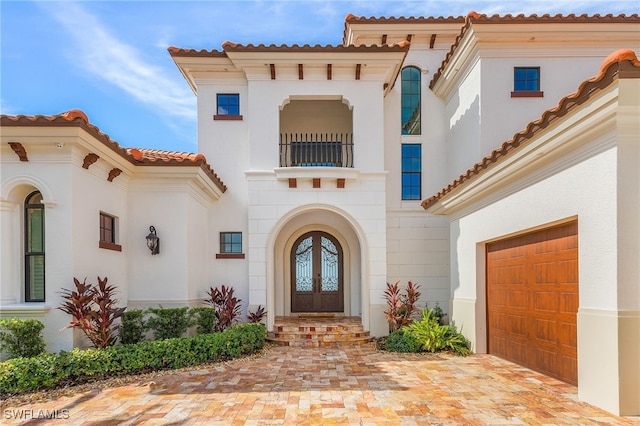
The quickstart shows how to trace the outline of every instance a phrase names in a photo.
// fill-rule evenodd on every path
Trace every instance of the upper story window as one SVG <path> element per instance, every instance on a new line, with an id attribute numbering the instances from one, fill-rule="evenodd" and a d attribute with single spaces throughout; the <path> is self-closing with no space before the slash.
<path id="1" fill-rule="evenodd" d="M 402 200 L 421 200 L 421 144 L 402 144 L 401 164 L 402 168 Z"/>
<path id="2" fill-rule="evenodd" d="M 219 259 L 230 258 L 237 258 L 244 259 L 244 255 L 242 251 L 242 232 L 220 232 L 220 253 L 215 256 Z"/>
<path id="3" fill-rule="evenodd" d="M 216 115 L 214 115 L 214 120 L 242 120 L 242 116 L 240 115 L 239 100 L 239 94 L 217 94 L 217 106 Z"/>
<path id="4" fill-rule="evenodd" d="M 542 97 L 543 93 L 540 89 L 540 67 L 514 67 L 514 90 L 511 94 L 512 97 Z"/>
<path id="5" fill-rule="evenodd" d="M 401 109 L 402 131 L 403 135 L 421 135 L 421 72 L 417 67 L 409 66 L 403 69 L 401 75 Z"/>
<path id="6" fill-rule="evenodd" d="M 117 219 L 116 217 L 100 211 L 99 231 L 100 231 L 99 247 L 102 248 L 118 251 L 121 251 L 121 246 L 118 244 L 116 239 L 117 237 L 116 233 L 117 229 Z"/>
<path id="7" fill-rule="evenodd" d="M 24 244 L 25 250 L 25 302 L 45 302 L 45 238 L 44 228 L 45 224 L 44 215 L 44 205 L 42 201 L 42 194 L 38 191 L 30 194 L 25 200 L 25 204 L 24 208 L 25 212 L 25 240 Z"/>

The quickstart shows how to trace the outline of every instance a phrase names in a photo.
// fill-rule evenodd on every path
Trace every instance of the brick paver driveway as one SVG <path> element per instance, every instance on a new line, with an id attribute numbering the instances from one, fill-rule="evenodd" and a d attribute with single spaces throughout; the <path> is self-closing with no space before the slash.
<path id="1" fill-rule="evenodd" d="M 568 425 L 639 424 L 635 419 L 617 417 L 577 400 L 577 388 L 488 355 L 475 355 L 465 358 L 448 355 L 392 354 L 374 351 L 371 347 L 339 349 L 330 348 L 310 349 L 275 347 L 256 359 L 235 361 L 198 370 L 176 372 L 145 382 L 108 389 L 95 390 L 28 406 L 10 407 L 3 410 L 3 423 L 24 423 L 12 417 L 12 413 L 36 416 L 57 411 L 58 420 L 37 421 L 37 424 L 107 425 L 112 424 L 200 424 L 205 425 L 312 424 L 457 425 L 540 424 Z"/>

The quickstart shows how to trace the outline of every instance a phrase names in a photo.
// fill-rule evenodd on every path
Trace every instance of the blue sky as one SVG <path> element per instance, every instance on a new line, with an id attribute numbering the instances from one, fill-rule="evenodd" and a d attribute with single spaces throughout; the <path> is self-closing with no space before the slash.
<path id="1" fill-rule="evenodd" d="M 246 44 L 341 44 L 345 16 L 349 13 L 359 16 L 465 16 L 470 10 L 490 14 L 583 14 L 632 14 L 640 11 L 636 1 L 539 0 L 535 1 L 444 1 L 440 0 L 406 1 L 290 1 L 280 0 L 240 1 L 92 1 L 72 2 L 0 0 L 0 110 L 3 114 L 52 115 L 72 109 L 82 109 L 92 122 L 122 146 L 193 152 L 197 151 L 196 128 L 196 99 L 167 52 L 169 46 L 200 49 L 220 49 L 225 40 Z"/>

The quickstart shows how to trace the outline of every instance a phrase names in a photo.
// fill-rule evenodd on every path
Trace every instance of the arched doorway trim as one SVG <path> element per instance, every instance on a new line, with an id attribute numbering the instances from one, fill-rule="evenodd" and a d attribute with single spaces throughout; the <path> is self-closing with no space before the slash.
<path id="1" fill-rule="evenodd" d="M 322 230 L 322 225 L 309 223 L 303 226 L 299 226 L 289 229 L 294 220 L 306 214 L 321 213 L 329 214 L 338 221 L 347 231 L 353 235 L 353 243 L 349 244 L 342 232 L 334 228 L 327 227 L 343 246 L 343 251 L 348 246 L 351 253 L 356 249 L 359 259 L 354 259 L 350 254 L 351 270 L 356 270 L 358 275 L 360 298 L 360 311 L 364 328 L 369 330 L 369 280 L 368 261 L 369 255 L 366 235 L 357 221 L 348 213 L 341 209 L 331 205 L 319 204 L 300 206 L 286 213 L 274 226 L 267 240 L 266 252 L 267 310 L 267 325 L 269 330 L 273 330 L 273 325 L 276 314 L 276 262 L 284 266 L 283 256 L 290 256 L 286 249 L 291 247 L 296 238 L 311 228 Z M 285 284 L 279 281 L 279 287 Z M 287 289 L 282 288 L 285 294 Z"/>

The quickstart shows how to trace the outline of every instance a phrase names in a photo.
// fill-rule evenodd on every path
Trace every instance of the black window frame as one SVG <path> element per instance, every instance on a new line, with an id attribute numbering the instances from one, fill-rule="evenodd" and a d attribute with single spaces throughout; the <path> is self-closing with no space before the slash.
<path id="1" fill-rule="evenodd" d="M 100 241 L 115 244 L 116 242 L 116 220 L 115 216 L 109 214 L 104 212 L 100 212 Z"/>
<path id="2" fill-rule="evenodd" d="M 219 259 L 230 258 L 235 258 L 244 259 L 243 248 L 243 233 L 238 231 L 225 231 L 219 233 L 219 252 L 215 257 Z M 239 237 L 239 241 L 235 240 L 235 237 Z M 230 240 L 229 240 L 225 237 L 230 237 Z"/>
<path id="3" fill-rule="evenodd" d="M 422 180 L 422 144 L 418 143 L 403 143 L 401 147 L 401 199 L 404 201 L 408 201 L 421 200 Z M 405 148 L 411 148 L 418 148 L 418 155 L 409 155 L 405 154 Z M 417 168 L 415 165 L 415 161 L 417 158 Z M 415 188 L 417 188 L 417 192 L 416 194 Z"/>
<path id="4" fill-rule="evenodd" d="M 99 248 L 107 249 L 117 251 L 122 251 L 122 246 L 117 242 L 118 236 L 118 220 L 117 216 L 101 211 L 99 213 L 99 242 L 98 244 Z"/>
<path id="5" fill-rule="evenodd" d="M 25 302 L 46 302 L 46 283 L 45 242 L 45 207 L 41 200 L 39 203 L 30 202 L 38 195 L 42 201 L 42 195 L 40 191 L 33 191 L 25 198 L 24 209 L 24 266 L 25 270 L 24 285 L 25 291 L 24 296 Z M 42 297 L 37 297 L 32 294 L 30 282 L 32 277 L 31 262 L 32 259 L 41 259 L 42 277 Z M 32 223 L 30 220 L 30 211 L 41 211 L 40 218 L 41 225 L 39 235 L 40 238 L 39 245 L 40 250 L 32 250 L 33 245 L 32 242 L 33 232 Z"/>
<path id="6" fill-rule="evenodd" d="M 421 135 L 421 69 L 415 66 L 405 66 L 401 72 L 401 119 L 402 135 Z"/>

